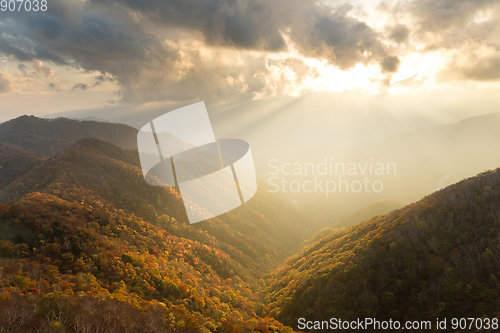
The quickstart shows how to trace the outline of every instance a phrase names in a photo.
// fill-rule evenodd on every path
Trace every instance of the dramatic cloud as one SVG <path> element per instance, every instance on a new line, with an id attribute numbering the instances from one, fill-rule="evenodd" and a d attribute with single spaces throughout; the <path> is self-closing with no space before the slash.
<path id="1" fill-rule="evenodd" d="M 410 12 L 418 19 L 419 29 L 425 32 L 431 32 L 436 33 L 454 27 L 463 27 L 470 23 L 479 11 L 499 4 L 497 0 L 418 0 L 410 3 Z"/>
<path id="2" fill-rule="evenodd" d="M 397 71 L 399 66 L 400 62 L 399 58 L 395 57 L 386 57 L 381 61 L 382 71 L 385 73 L 392 73 Z"/>
<path id="3" fill-rule="evenodd" d="M 496 0 L 414 0 L 405 5 L 397 6 L 396 13 L 410 16 L 413 22 L 412 31 L 412 36 L 415 35 L 424 52 L 440 50 L 444 50 L 452 54 L 446 67 L 440 70 L 438 78 L 446 80 L 500 81 L 500 16 L 500 2 Z M 392 33 L 391 39 L 398 41 Z"/>
<path id="4" fill-rule="evenodd" d="M 18 69 L 25 76 L 55 80 L 56 68 L 68 68 L 90 74 L 90 78 L 76 78 L 71 82 L 57 86 L 64 90 L 82 89 L 81 84 L 96 90 L 115 84 L 123 102 L 133 102 L 209 100 L 237 98 L 243 100 L 271 94 L 298 92 L 291 85 L 299 86 L 322 74 L 307 61 L 312 59 L 343 71 L 370 67 L 370 82 L 389 82 L 404 66 L 402 60 L 408 52 L 428 52 L 438 49 L 463 50 L 463 46 L 485 43 L 500 51 L 499 6 L 497 0 L 418 0 L 379 5 L 387 16 L 378 24 L 379 17 L 371 18 L 356 6 L 310 0 L 51 0 L 50 11 L 37 13 L 15 12 L 0 18 L 0 53 L 20 62 Z M 490 62 L 460 65 L 461 78 L 469 80 L 497 80 L 495 54 Z M 469 53 L 463 57 L 472 59 Z"/>
<path id="5" fill-rule="evenodd" d="M 403 43 L 408 41 L 408 38 L 410 33 L 410 29 L 404 25 L 400 24 L 398 24 L 390 28 L 389 37 L 392 40 L 398 43 Z"/>
<path id="6" fill-rule="evenodd" d="M 282 36 L 289 36 L 303 54 L 327 60 L 343 69 L 348 69 L 359 63 L 367 63 L 373 60 L 379 61 L 387 56 L 385 48 L 379 40 L 378 34 L 366 24 L 347 14 L 353 7 L 348 5 L 332 8 L 311 0 L 239 0 L 235 1 L 205 0 L 190 0 L 186 1 L 170 0 L 165 1 L 159 0 L 142 1 L 136 0 L 93 0 L 94 3 L 105 5 L 116 4 L 140 14 L 142 19 L 146 18 L 169 27 L 179 27 L 202 34 L 206 42 L 212 45 L 273 52 L 286 50 L 288 46 Z"/>
<path id="7" fill-rule="evenodd" d="M 149 0 L 145 1 L 137 0 L 91 0 L 92 3 L 99 4 L 106 8 L 110 6 L 119 6 L 140 15 L 142 19 L 150 20 L 168 27 L 182 28 L 201 33 L 207 43 L 214 45 L 232 46 L 243 49 L 274 51 L 287 49 L 279 30 L 283 23 L 283 19 L 277 16 L 279 10 L 284 11 L 289 7 L 299 4 L 298 0 L 287 2 L 282 0 L 272 1 L 259 0 L 255 1 L 193 0 Z"/>
<path id="8" fill-rule="evenodd" d="M 249 98 L 262 93 L 268 83 L 269 68 L 264 54 L 288 51 L 290 42 L 304 56 L 323 59 L 343 70 L 348 70 L 358 64 L 378 63 L 383 73 L 396 71 L 399 63 L 398 56 L 387 51 L 378 33 L 365 23 L 349 15 L 350 6 L 328 7 L 311 0 L 240 0 L 234 1 L 204 0 L 168 1 L 94 0 L 87 2 L 57 0 L 51 3 L 51 11 L 37 15 L 15 14 L 0 24 L 4 29 L 0 36 L 0 51 L 21 61 L 36 64 L 46 60 L 59 65 L 78 67 L 88 71 L 98 71 L 120 85 L 123 100 L 139 102 L 169 99 L 173 100 L 202 98 L 207 99 L 238 95 Z M 303 71 L 294 77 L 300 79 L 316 73 L 304 73 L 304 67 L 296 66 L 301 61 L 291 57 L 289 62 L 291 70 Z M 45 67 L 36 67 L 35 71 L 44 76 L 51 75 Z M 97 77 L 93 87 L 104 82 Z M 208 56 L 200 47 L 212 52 Z M 278 90 L 277 86 L 268 89 Z"/>
<path id="9" fill-rule="evenodd" d="M 481 44 L 488 43 L 492 45 L 500 46 L 500 39 L 498 33 L 498 26 L 500 22 L 500 3 L 496 0 L 417 0 L 409 3 L 408 5 L 399 7 L 399 10 L 404 13 L 410 13 L 415 23 L 414 30 L 421 40 L 430 49 L 446 48 L 451 49 L 460 49 L 464 44 L 477 43 Z"/>
<path id="10" fill-rule="evenodd" d="M 306 29 L 291 32 L 292 39 L 296 42 L 302 53 L 308 56 L 319 58 L 325 58 L 331 63 L 336 65 L 342 69 L 347 70 L 359 63 L 366 64 L 373 60 L 381 60 L 387 55 L 384 47 L 378 39 L 378 34 L 365 23 L 351 17 L 346 16 L 346 10 L 342 7 L 337 11 L 327 15 L 320 13 L 316 13 L 308 18 Z"/>

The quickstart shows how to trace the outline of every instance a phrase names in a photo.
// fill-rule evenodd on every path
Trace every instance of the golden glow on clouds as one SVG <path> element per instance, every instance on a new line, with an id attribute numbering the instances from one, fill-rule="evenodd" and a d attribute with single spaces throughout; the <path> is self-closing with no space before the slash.
<path id="1" fill-rule="evenodd" d="M 298 96 L 318 92 L 339 92 L 355 90 L 372 94 L 383 92 L 400 93 L 410 89 L 432 89 L 443 83 L 436 79 L 436 76 L 452 58 L 459 58 L 460 51 L 409 52 L 400 57 L 401 63 L 398 71 L 390 76 L 386 76 L 380 73 L 380 67 L 374 64 L 370 65 L 358 64 L 350 70 L 343 71 L 323 60 L 304 57 L 298 52 L 285 32 L 283 35 L 288 45 L 288 52 L 270 53 L 208 47 L 200 41 L 180 39 L 175 41 L 165 39 L 165 43 L 182 54 L 172 70 L 178 80 L 184 78 L 201 62 L 206 68 L 218 69 L 246 66 L 251 66 L 255 60 L 265 58 L 267 74 L 254 74 L 265 81 L 266 87 L 263 92 L 253 97 L 257 99 L 278 95 Z M 47 96 L 60 95 L 62 90 L 67 94 L 85 93 L 100 97 L 92 103 L 93 108 L 116 99 L 115 94 L 119 88 L 116 83 L 104 82 L 96 87 L 94 79 L 99 73 L 34 61 L 26 66 L 31 75 L 22 74 L 17 67 L 18 62 L 10 58 L 4 58 L 0 69 L 13 86 L 10 93 L 19 96 L 30 95 Z M 248 87 L 244 76 L 231 73 L 225 79 L 230 86 L 241 86 L 242 92 Z M 474 52 L 479 55 L 485 55 L 492 51 L 485 45 Z M 86 92 L 73 87 L 80 83 L 87 86 Z M 305 73 L 300 74 L 301 68 Z M 92 106 L 87 103 L 86 107 Z"/>
<path id="2" fill-rule="evenodd" d="M 236 95 L 256 91 L 253 99 L 262 99 L 275 96 L 297 96 L 325 92 L 339 93 L 352 91 L 376 95 L 388 94 L 393 96 L 445 90 L 461 86 L 471 90 L 499 88 L 499 81 L 482 82 L 467 80 L 454 73 L 450 64 L 464 67 L 470 65 L 470 59 L 496 55 L 499 51 L 497 47 L 482 40 L 480 26 L 491 21 L 498 13 L 493 10 L 477 12 L 468 25 L 479 37 L 453 47 L 437 47 L 446 34 L 434 34 L 418 35 L 417 18 L 404 11 L 394 11 L 395 6 L 404 4 L 409 1 L 388 1 L 384 2 L 360 0 L 349 2 L 352 6 L 346 15 L 359 19 L 379 34 L 389 56 L 398 56 L 401 62 L 397 72 L 390 74 L 382 74 L 379 64 L 358 64 L 349 70 L 341 70 L 325 60 L 306 57 L 299 52 L 290 37 L 290 30 L 280 31 L 288 47 L 286 52 L 272 53 L 206 45 L 201 33 L 180 32 L 175 29 L 164 29 L 151 23 L 151 34 L 171 35 L 163 40 L 164 45 L 180 55 L 173 63 L 168 59 L 157 59 L 160 65 L 144 66 L 144 70 L 131 80 L 132 84 L 140 85 L 151 81 L 176 84 L 182 80 L 193 80 L 212 76 L 230 87 L 229 91 Z M 116 82 L 104 81 L 96 86 L 96 79 L 101 73 L 39 61 L 25 62 L 24 72 L 17 67 L 21 63 L 10 57 L 4 57 L 0 63 L 0 72 L 10 84 L 10 91 L 0 95 L 0 110 L 31 110 L 35 105 L 38 110 L 62 111 L 74 109 L 97 108 L 120 101 L 119 91 L 122 87 Z M 407 26 L 411 31 L 408 41 L 397 43 L 389 39 L 391 28 L 399 24 Z M 250 89 L 252 79 L 265 84 L 263 89 Z M 142 21 L 140 14 L 130 12 L 136 22 Z M 339 5 L 338 1 L 324 0 L 333 8 Z M 498 34 L 492 33 L 488 38 L 497 38 Z M 172 80 L 162 81 L 163 77 L 168 77 Z"/>
<path id="3" fill-rule="evenodd" d="M 116 93 L 119 88 L 115 83 L 107 82 L 94 86 L 95 82 L 94 77 L 100 74 L 99 72 L 90 72 L 65 66 L 60 66 L 36 60 L 31 62 L 24 62 L 23 72 L 17 67 L 21 63 L 9 57 L 4 57 L 0 63 L 0 71 L 10 83 L 10 92 L 0 95 L 0 122 L 25 114 L 33 114 L 42 116 L 57 112 L 61 112 L 70 110 L 99 108 L 111 103 L 117 99 Z M 79 83 L 87 86 L 86 90 L 72 88 Z"/>
<path id="4" fill-rule="evenodd" d="M 320 73 L 318 77 L 305 82 L 306 87 L 316 92 L 326 91 L 333 92 L 341 92 L 347 90 L 359 90 L 363 92 L 367 92 L 372 94 L 380 91 L 380 80 L 382 77 L 379 72 L 378 66 L 371 65 L 367 66 L 357 64 L 355 67 L 348 71 L 343 71 L 329 64 L 325 61 L 320 61 L 313 59 L 307 59 L 306 63 L 317 70 Z"/>

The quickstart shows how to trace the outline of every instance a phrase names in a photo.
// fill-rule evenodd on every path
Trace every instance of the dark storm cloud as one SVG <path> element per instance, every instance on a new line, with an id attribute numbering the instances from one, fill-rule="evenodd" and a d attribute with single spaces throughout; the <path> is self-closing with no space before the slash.
<path id="1" fill-rule="evenodd" d="M 302 53 L 308 56 L 326 59 L 331 63 L 346 71 L 359 63 L 366 64 L 374 61 L 380 62 L 388 55 L 385 47 L 380 41 L 380 35 L 365 23 L 355 18 L 347 15 L 352 6 L 344 5 L 333 11 L 317 6 L 312 6 L 310 11 L 304 10 L 308 15 L 303 18 L 302 23 L 294 23 L 298 27 L 292 30 L 290 34 L 292 39 L 297 45 Z"/>
<path id="2" fill-rule="evenodd" d="M 282 50 L 287 47 L 279 31 L 281 20 L 276 18 L 276 5 L 288 5 L 283 1 L 199 0 L 90 0 L 94 3 L 104 6 L 119 5 L 135 12 L 139 12 L 148 19 L 160 24 L 171 27 L 180 27 L 197 31 L 203 34 L 207 43 L 215 45 L 225 45 L 245 49 L 254 49 L 272 51 Z"/>
<path id="3" fill-rule="evenodd" d="M 24 41 L 20 38 L 16 40 L 13 38 L 6 37 L 2 34 L 0 34 L 0 51 L 5 54 L 9 56 L 13 56 L 21 61 L 27 61 L 35 59 L 36 57 L 35 51 L 34 51 L 32 46 L 27 43 L 23 43 Z"/>
<path id="4" fill-rule="evenodd" d="M 155 48 L 154 41 L 142 39 L 146 36 L 135 36 L 122 32 L 120 27 L 117 23 L 111 22 L 104 17 L 99 15 L 87 14 L 82 17 L 81 25 L 75 29 L 71 29 L 60 39 L 61 43 L 54 43 L 54 47 L 61 53 L 66 53 L 81 64 L 87 69 L 99 70 L 103 66 L 113 66 L 113 63 L 119 63 L 122 61 L 131 61 L 144 59 L 144 54 L 147 48 Z M 105 67 L 104 71 L 108 71 L 110 69 Z"/>
<path id="5" fill-rule="evenodd" d="M 53 39 L 61 35 L 63 29 L 63 25 L 60 21 L 49 15 L 45 13 L 42 13 L 39 15 L 28 16 L 27 23 L 30 29 L 33 29 L 35 33 L 36 33 L 41 37 L 48 39 Z"/>
<path id="6" fill-rule="evenodd" d="M 379 40 L 379 35 L 365 23 L 347 15 L 352 6 L 344 5 L 337 8 L 328 7 L 312 0 L 183 0 L 149 0 L 145 1 L 133 0 L 92 0 L 95 4 L 105 5 L 116 4 L 139 13 L 148 19 L 166 26 L 180 27 L 201 33 L 207 43 L 222 46 L 231 46 L 241 49 L 253 49 L 274 52 L 288 48 L 282 36 L 283 32 L 290 36 L 304 54 L 325 59 L 343 69 L 348 69 L 361 62 L 379 61 L 387 56 L 385 48 Z M 364 51 L 370 55 L 364 56 Z"/>
<path id="7" fill-rule="evenodd" d="M 144 101 L 142 95 L 148 95 L 148 101 L 166 99 L 170 96 L 166 93 L 155 97 L 145 91 L 149 85 L 160 85 L 165 92 L 167 84 L 174 83 L 164 79 L 172 73 L 172 67 L 179 58 L 179 50 L 173 49 L 165 44 L 159 36 L 146 33 L 142 27 L 132 22 L 105 15 L 103 12 L 86 10 L 82 7 L 70 7 L 54 11 L 57 15 L 49 13 L 48 17 L 34 21 L 29 17 L 14 14 L 7 20 L 0 19 L 0 27 L 6 26 L 10 28 L 0 30 L 0 52 L 14 57 L 23 62 L 29 62 L 38 59 L 90 71 L 100 71 L 107 80 L 115 78 L 122 88 L 122 92 L 128 92 L 127 96 L 123 95 L 124 100 Z M 39 29 L 32 29 L 23 19 L 30 20 L 30 24 L 36 24 Z M 83 85 L 77 85 L 72 89 L 82 89 Z M 57 7 L 57 2 L 51 3 L 51 7 Z M 149 82 L 140 82 L 145 79 Z M 98 77 L 96 82 L 101 82 Z"/>
<path id="8" fill-rule="evenodd" d="M 76 21 L 67 22 L 66 18 L 50 17 L 34 20 L 28 17 L 29 24 L 36 24 L 36 29 L 20 20 L 23 16 L 13 18 L 8 24 L 9 28 L 0 33 L 0 52 L 13 56 L 22 61 L 29 61 L 34 59 L 49 60 L 55 63 L 82 67 L 89 70 L 98 70 L 102 68 L 104 73 L 110 71 L 113 67 L 123 61 L 131 62 L 145 60 L 145 54 L 157 54 L 163 56 L 167 55 L 159 40 L 153 36 L 148 36 L 138 27 L 131 27 L 130 31 L 124 32 L 123 23 L 112 20 L 101 14 L 90 12 L 81 13 Z"/>
<path id="9" fill-rule="evenodd" d="M 378 39 L 378 34 L 365 23 L 351 17 L 345 15 L 341 9 L 340 11 L 331 14 L 317 13 L 308 18 L 308 28 L 296 31 L 292 35 L 293 40 L 297 43 L 302 53 L 309 56 L 328 59 L 330 63 L 334 64 L 343 70 L 347 70 L 359 63 L 365 64 L 374 61 L 381 61 L 386 55 L 386 49 Z"/>
<path id="10" fill-rule="evenodd" d="M 249 98 L 265 89 L 266 83 L 265 78 L 269 71 L 266 60 L 253 56 L 244 56 L 244 64 L 223 65 L 214 60 L 209 64 L 196 49 L 179 49 L 178 43 L 188 40 L 202 39 L 203 43 L 219 48 L 273 52 L 287 50 L 287 45 L 283 36 L 288 36 L 303 55 L 327 60 L 332 64 L 346 70 L 358 64 L 379 63 L 383 72 L 395 72 L 400 61 L 381 43 L 379 34 L 362 21 L 348 15 L 351 7 L 346 5 L 336 8 L 327 7 L 312 0 L 161 0 L 92 0 L 88 2 L 53 0 L 51 4 L 51 10 L 38 16 L 15 13 L 7 19 L 0 19 L 0 28 L 9 27 L 0 31 L 0 52 L 14 57 L 23 62 L 41 60 L 101 73 L 112 78 L 120 85 L 123 100 L 139 102 L 161 100 L 206 99 L 243 95 Z M 94 86 L 103 82 L 96 78 Z M 183 65 L 186 59 L 190 66 Z M 296 77 L 305 77 L 304 72 Z"/>
<path id="11" fill-rule="evenodd" d="M 257 49 L 262 49 L 270 51 L 278 51 L 286 49 L 286 45 L 280 34 L 276 31 L 271 30 L 271 36 L 261 36 L 261 33 L 256 29 L 254 29 L 254 22 L 243 16 L 239 15 L 230 15 L 225 18 L 224 25 L 224 35 L 226 40 L 235 46 L 240 48 Z"/>
<path id="12" fill-rule="evenodd" d="M 4 32 L 0 32 L 0 53 L 3 53 L 9 56 L 13 56 L 20 61 L 31 61 L 36 59 L 52 61 L 52 62 L 60 64 L 66 64 L 66 61 L 59 55 L 48 49 L 43 45 L 40 44 L 44 42 L 43 39 L 31 39 L 27 36 L 31 34 L 24 35 L 20 35 L 19 32 L 14 29 L 4 29 Z"/>

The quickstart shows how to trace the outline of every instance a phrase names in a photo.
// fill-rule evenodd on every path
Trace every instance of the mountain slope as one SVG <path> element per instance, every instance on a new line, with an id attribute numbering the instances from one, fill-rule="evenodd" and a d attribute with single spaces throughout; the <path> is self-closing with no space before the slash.
<path id="1" fill-rule="evenodd" d="M 93 139 L 85 139 L 76 143 L 63 153 L 46 162 L 43 166 L 35 169 L 5 188 L 3 195 L 0 195 L 0 203 L 17 199 L 31 192 L 41 192 L 57 195 L 67 200 L 79 199 L 79 195 L 89 193 L 99 199 L 112 204 L 118 209 L 122 209 L 127 213 L 133 213 L 150 221 L 154 221 L 160 214 L 167 214 L 179 222 L 179 228 L 184 229 L 188 224 L 183 202 L 174 188 L 166 188 L 151 186 L 144 182 L 136 151 L 123 150 L 108 143 Z M 187 230 L 200 228 L 221 233 L 221 224 L 224 225 L 227 241 L 242 249 L 247 249 L 249 245 L 244 237 L 250 237 L 252 242 L 257 242 L 252 246 L 267 250 L 270 256 L 279 255 L 282 259 L 297 247 L 297 242 L 314 232 L 308 220 L 265 192 L 259 190 L 255 197 L 246 204 L 210 222 L 189 226 Z"/>
<path id="2" fill-rule="evenodd" d="M 1 189 L 19 177 L 23 175 L 46 159 L 46 157 L 41 155 L 30 152 L 18 147 L 5 142 L 0 141 L 0 189 Z"/>
<path id="3" fill-rule="evenodd" d="M 167 307 L 161 308 L 162 316 L 170 316 L 173 321 L 167 328 L 171 330 L 204 331 L 235 327 L 252 329 L 260 325 L 280 327 L 282 331 L 288 330 L 274 320 L 260 317 L 259 292 L 264 285 L 263 272 L 274 268 L 295 250 L 303 239 L 313 233 L 306 219 L 264 192 L 259 192 L 246 204 L 219 217 L 192 225 L 188 224 L 182 201 L 176 189 L 151 186 L 145 183 L 138 163 L 137 152 L 124 150 L 109 143 L 94 139 L 83 139 L 74 144 L 64 152 L 53 157 L 16 180 L 5 188 L 0 207 L 0 243 L 1 288 L 16 287 L 24 294 L 47 293 L 36 301 L 40 308 L 47 296 L 55 293 L 58 304 L 72 304 L 71 309 L 82 305 L 70 295 L 81 294 L 121 301 L 124 308 L 144 302 L 144 311 L 161 301 Z M 30 302 L 14 292 L 3 291 L 6 298 Z M 76 325 L 74 312 L 64 314 L 64 320 Z M 43 319 L 44 325 L 52 325 L 45 314 L 37 313 L 33 318 Z M 89 302 L 97 302 L 94 297 Z"/>
<path id="4" fill-rule="evenodd" d="M 309 320 L 328 320 L 335 317 L 345 320 L 368 317 L 384 320 L 435 320 L 439 318 L 495 317 L 500 309 L 500 290 L 498 282 L 500 275 L 500 168 L 457 183 L 404 208 L 386 215 L 378 216 L 353 227 L 335 232 L 290 258 L 276 273 L 268 290 L 266 312 L 288 325 L 296 327 L 298 318 Z"/>
<path id="5" fill-rule="evenodd" d="M 372 163 L 375 171 L 377 163 L 395 165 L 393 171 L 378 176 L 374 174 L 366 176 L 372 182 L 377 180 L 383 182 L 383 190 L 379 193 L 372 192 L 348 193 L 332 193 L 326 199 L 322 192 L 317 197 L 307 195 L 313 209 L 308 209 L 308 213 L 326 220 L 330 217 L 338 220 L 346 216 L 339 217 L 336 213 L 339 209 L 330 209 L 336 202 L 341 202 L 352 211 L 379 200 L 386 199 L 402 202 L 413 202 L 441 188 L 489 169 L 497 168 L 500 164 L 500 130 L 500 112 L 470 118 L 454 123 L 417 130 L 389 137 L 381 141 L 357 144 L 338 151 L 324 146 L 321 151 L 312 152 L 298 160 L 322 162 L 325 156 L 333 158 L 333 162 L 358 163 L 362 166 Z M 361 175 L 358 168 L 358 174 L 353 176 L 341 174 L 344 181 L 363 181 L 366 175 Z M 307 198 L 299 199 L 307 209 Z M 331 177 L 333 181 L 339 177 Z"/>

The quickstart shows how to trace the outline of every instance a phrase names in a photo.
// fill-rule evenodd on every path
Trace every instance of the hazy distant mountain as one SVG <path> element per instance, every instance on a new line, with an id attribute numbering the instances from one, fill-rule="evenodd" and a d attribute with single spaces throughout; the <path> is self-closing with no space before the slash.
<path id="1" fill-rule="evenodd" d="M 332 227 L 337 228 L 349 227 L 378 215 L 385 214 L 405 206 L 405 205 L 399 202 L 388 200 L 379 200 L 352 213 L 348 215 L 348 216 L 333 224 Z"/>
<path id="2" fill-rule="evenodd" d="M 327 320 L 337 318 L 347 321 L 368 317 L 382 321 L 429 320 L 434 321 L 438 318 L 495 317 L 500 310 L 498 281 L 500 274 L 500 168 L 457 183 L 404 208 L 385 215 L 378 216 L 352 227 L 335 232 L 291 257 L 275 274 L 268 291 L 266 312 L 284 323 L 296 327 L 298 318 L 309 320 Z"/>
<path id="3" fill-rule="evenodd" d="M 69 147 L 73 143 L 81 139 L 88 137 L 110 142 L 124 149 L 137 149 L 137 129 L 127 125 L 92 121 L 87 121 L 73 120 L 65 118 L 47 119 L 30 116 L 22 116 L 0 124 L 0 141 L 7 142 L 32 152 L 48 156 L 53 156 Z"/>
<path id="4" fill-rule="evenodd" d="M 418 196 L 426 195 L 455 182 L 489 169 L 495 169 L 500 163 L 500 112 L 466 119 L 460 122 L 416 131 L 389 138 L 379 143 L 369 144 L 364 147 L 354 147 L 355 155 L 358 159 L 371 157 L 378 160 L 396 163 L 398 168 L 398 177 L 387 177 L 387 192 L 393 199 L 413 193 Z"/>
<path id="5" fill-rule="evenodd" d="M 318 231 L 311 237 L 305 240 L 302 244 L 303 247 L 311 245 L 323 238 L 337 231 L 342 228 L 348 227 L 369 219 L 378 215 L 386 214 L 396 209 L 398 209 L 404 206 L 402 203 L 389 200 L 380 200 L 372 204 L 364 207 L 339 220 L 336 220 L 336 214 L 322 217 L 322 221 L 336 221 L 329 226 Z"/>
<path id="6" fill-rule="evenodd" d="M 87 116 L 89 117 L 81 118 L 75 118 L 76 120 L 89 121 L 105 122 L 110 123 L 110 121 L 91 116 Z"/>
<path id="7" fill-rule="evenodd" d="M 456 123 L 418 130 L 391 137 L 379 142 L 369 142 L 353 146 L 340 151 L 323 151 L 316 161 L 322 162 L 325 156 L 332 157 L 332 162 L 355 163 L 363 166 L 378 163 L 385 165 L 391 163 L 395 165 L 395 172 L 383 175 L 361 175 L 358 167 L 358 175 L 352 176 L 345 175 L 342 179 L 353 181 L 363 181 L 366 176 L 372 182 L 376 180 L 383 182 L 383 190 L 379 193 L 362 191 L 358 193 L 347 192 L 330 194 L 327 199 L 324 193 L 306 195 L 300 199 L 305 212 L 325 218 L 331 216 L 331 224 L 345 217 L 340 214 L 342 207 L 331 209 L 341 201 L 343 207 L 349 207 L 351 212 L 379 200 L 386 199 L 402 202 L 411 202 L 453 183 L 486 170 L 496 168 L 500 163 L 500 112 L 469 118 Z M 314 162 L 312 155 L 304 157 L 307 161 Z M 337 181 L 339 177 L 334 175 L 327 179 Z"/>

